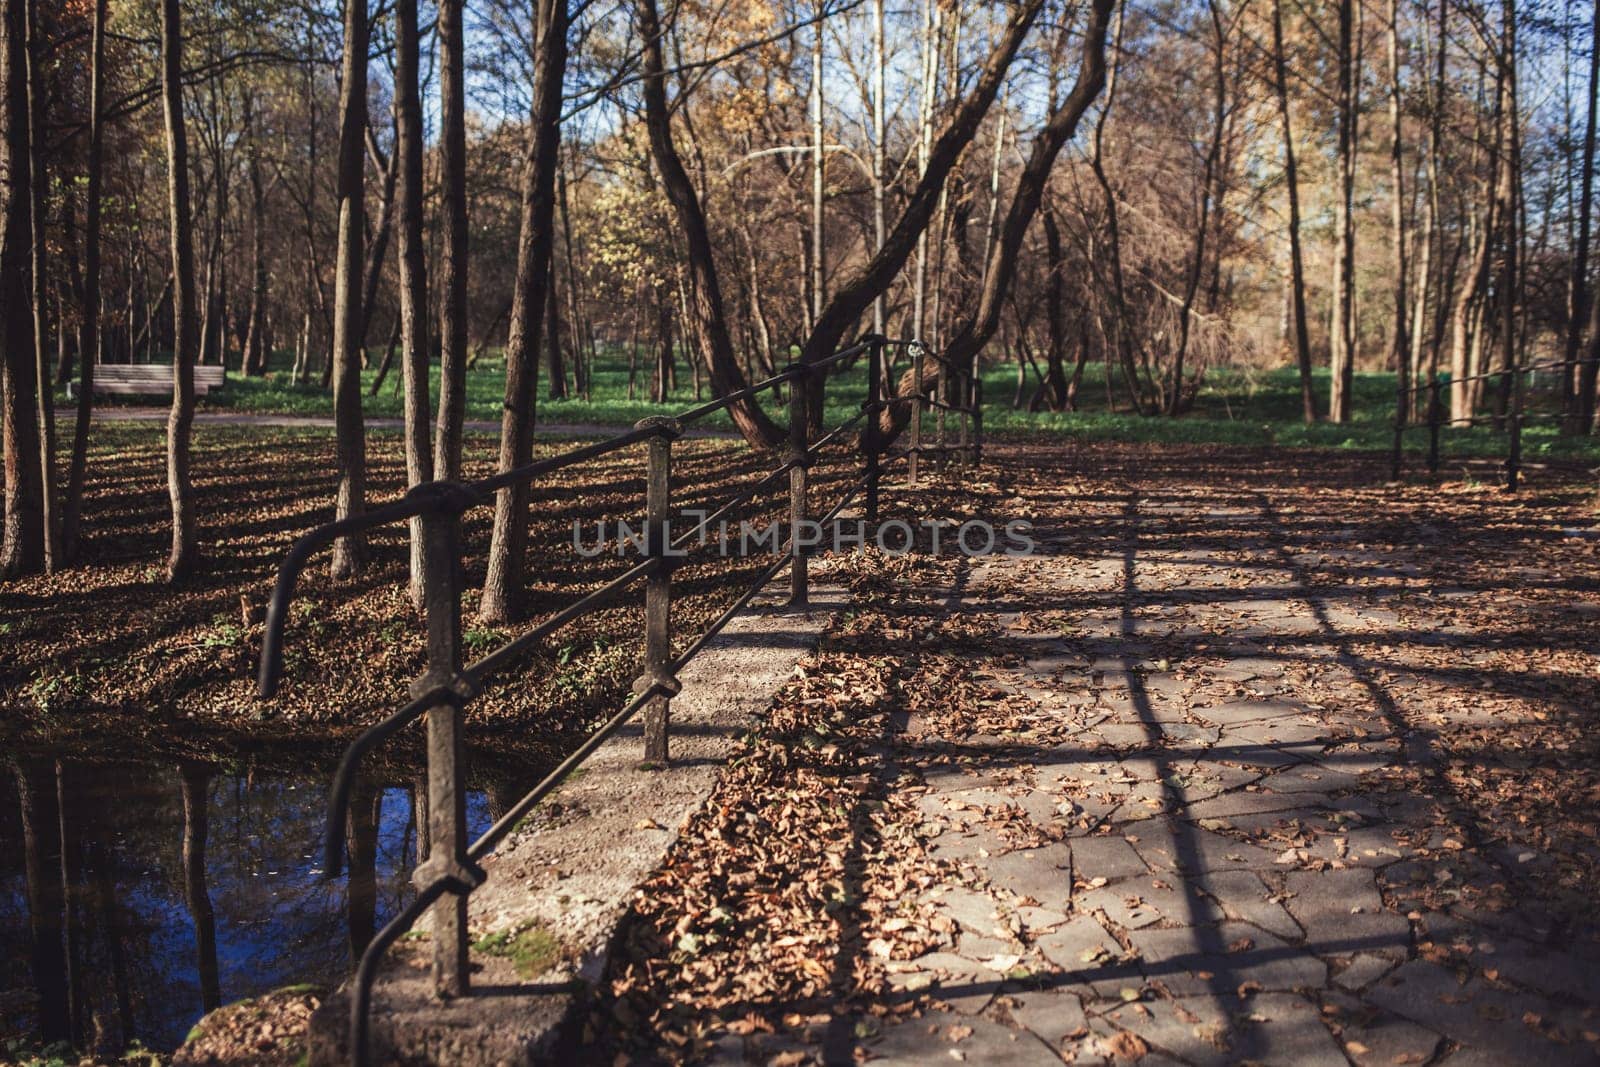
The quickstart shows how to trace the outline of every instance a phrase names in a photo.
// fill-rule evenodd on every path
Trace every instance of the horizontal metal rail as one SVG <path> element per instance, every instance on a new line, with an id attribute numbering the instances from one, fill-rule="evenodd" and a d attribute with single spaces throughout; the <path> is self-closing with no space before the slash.
<path id="1" fill-rule="evenodd" d="M 1444 429 L 1459 427 L 1470 428 L 1486 423 L 1506 431 L 1505 490 L 1511 492 L 1518 487 L 1522 466 L 1522 431 L 1525 424 L 1542 420 L 1566 420 L 1572 418 L 1569 412 L 1527 411 L 1528 380 L 1540 371 L 1570 370 L 1593 365 L 1595 361 L 1586 358 L 1555 360 L 1509 367 L 1456 377 L 1434 371 L 1424 379 L 1420 373 L 1409 382 L 1400 381 L 1397 385 L 1391 456 L 1391 478 L 1398 479 L 1402 470 L 1404 437 L 1410 430 L 1426 428 L 1429 434 L 1427 466 L 1430 475 L 1439 473 L 1441 434 Z M 1497 380 L 1500 411 L 1487 415 L 1446 416 L 1441 398 L 1443 389 L 1488 380 Z M 1412 398 L 1424 393 L 1428 396 L 1426 418 L 1411 420 Z"/>
<path id="2" fill-rule="evenodd" d="M 865 490 L 867 522 L 876 522 L 879 481 L 884 467 L 909 458 L 914 485 L 916 456 L 964 455 L 977 462 L 981 429 L 981 381 L 919 343 L 872 336 L 814 363 L 788 365 L 782 372 L 672 417 L 648 417 L 628 431 L 472 482 L 432 482 L 412 488 L 399 500 L 312 530 L 297 540 L 280 566 L 267 614 L 258 682 L 259 698 L 273 697 L 282 681 L 284 633 L 298 578 L 313 555 L 336 540 L 393 523 L 420 519 L 428 640 L 428 669 L 412 686 L 412 699 L 356 737 L 343 754 L 330 791 L 322 876 L 336 878 L 344 867 L 344 833 L 351 793 L 363 759 L 414 721 L 426 719 L 428 734 L 428 860 L 415 871 L 419 895 L 379 932 L 363 954 L 354 979 L 349 1044 L 356 1064 L 370 1059 L 369 1011 L 378 969 L 389 947 L 426 912 L 433 911 L 434 982 L 441 995 L 460 995 L 468 989 L 466 900 L 485 876 L 477 864 L 597 748 L 643 710 L 646 763 L 667 764 L 669 700 L 681 689 L 677 676 L 785 566 L 791 568 L 791 604 L 804 605 L 807 597 L 807 549 L 800 532 L 808 526 L 810 468 L 831 448 L 860 426 L 858 450 L 865 464 L 814 526 L 830 524 Z M 647 447 L 644 559 L 469 665 L 460 663 L 461 559 L 459 520 L 468 509 L 488 504 L 501 490 L 641 444 Z M 565 626 L 608 605 L 641 581 L 645 587 L 644 656 L 634 696 L 469 846 L 465 840 L 465 793 L 460 720 L 464 708 L 492 677 Z M 684 426 L 787 383 L 789 388 L 789 453 L 783 462 L 710 510 L 693 509 L 700 522 L 675 538 L 669 537 L 671 449 Z M 790 535 L 778 554 L 682 652 L 672 655 L 669 622 L 672 571 L 685 559 L 684 546 L 788 477 Z M 812 441 L 806 386 L 841 361 L 868 355 L 868 396 L 859 412 Z M 942 365 L 968 404 L 939 402 L 941 437 L 933 446 L 916 442 L 925 398 L 919 394 L 923 361 Z M 913 445 L 886 456 L 879 416 L 893 405 L 909 403 L 913 411 Z M 903 346 L 913 359 L 913 395 L 883 397 L 884 351 Z M 961 444 L 945 445 L 941 428 L 946 410 L 961 417 Z"/>

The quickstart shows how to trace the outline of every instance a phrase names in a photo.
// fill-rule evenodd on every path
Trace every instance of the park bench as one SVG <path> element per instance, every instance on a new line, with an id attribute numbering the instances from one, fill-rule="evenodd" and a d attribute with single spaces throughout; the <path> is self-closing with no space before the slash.
<path id="1" fill-rule="evenodd" d="M 171 364 L 151 363 L 147 364 L 96 364 L 92 386 L 95 393 L 102 395 L 170 395 L 173 388 L 173 369 Z M 210 390 L 223 388 L 225 382 L 225 368 L 218 363 L 194 366 L 195 395 L 204 397 Z M 80 384 L 78 379 L 68 384 L 68 397 L 75 397 Z"/>

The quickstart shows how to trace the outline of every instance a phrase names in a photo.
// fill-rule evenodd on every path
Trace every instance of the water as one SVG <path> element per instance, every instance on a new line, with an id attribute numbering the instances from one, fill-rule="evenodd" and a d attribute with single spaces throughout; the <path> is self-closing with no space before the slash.
<path id="1" fill-rule="evenodd" d="M 99 1054 L 115 1053 L 136 1039 L 151 1049 L 171 1050 L 210 1007 L 296 983 L 334 984 L 347 975 L 374 931 L 408 901 L 417 845 L 412 783 L 421 781 L 421 771 L 405 767 L 385 773 L 352 802 L 349 878 L 321 879 L 321 838 L 331 766 L 269 766 L 260 760 L 217 766 L 140 763 L 86 763 L 40 755 L 13 759 L 8 790 L 0 794 L 0 1040 L 49 1041 L 62 1039 Z M 525 766 L 468 793 L 468 832 L 479 834 L 540 768 Z"/>

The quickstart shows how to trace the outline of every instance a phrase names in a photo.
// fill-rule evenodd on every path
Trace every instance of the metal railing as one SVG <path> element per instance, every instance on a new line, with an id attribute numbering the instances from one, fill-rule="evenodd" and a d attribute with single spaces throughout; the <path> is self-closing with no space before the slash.
<path id="1" fill-rule="evenodd" d="M 938 412 L 936 441 L 923 445 L 921 376 L 924 360 L 939 360 L 920 343 L 871 336 L 814 364 L 792 364 L 775 376 L 673 416 L 647 416 L 627 432 L 473 482 L 431 482 L 414 487 L 399 501 L 311 530 L 294 544 L 280 567 L 266 618 L 258 686 L 259 699 L 272 698 L 282 680 L 285 625 L 299 575 L 314 554 L 337 539 L 388 524 L 420 519 L 428 666 L 411 685 L 411 701 L 357 736 L 342 757 L 330 793 L 322 876 L 335 879 L 343 868 L 344 830 L 353 785 L 363 757 L 417 719 L 426 719 L 428 857 L 413 874 L 418 896 L 376 934 L 362 955 L 352 988 L 349 1045 L 354 1064 L 369 1062 L 369 1010 L 379 967 L 386 952 L 425 912 L 432 911 L 433 981 L 437 995 L 453 998 L 469 991 L 467 907 L 469 895 L 486 879 L 480 862 L 520 821 L 605 741 L 643 709 L 646 764 L 668 764 L 671 700 L 680 690 L 679 673 L 786 565 L 790 570 L 790 603 L 804 606 L 808 597 L 806 528 L 809 520 L 809 471 L 822 451 L 858 426 L 862 470 L 814 525 L 825 528 L 862 492 L 865 522 L 876 524 L 881 473 L 902 458 L 908 460 L 908 483 L 915 484 L 917 459 L 930 454 L 941 467 L 953 456 L 976 464 L 981 458 L 981 388 L 972 376 L 940 363 L 949 387 L 944 398 L 925 402 Z M 646 446 L 644 560 L 468 665 L 461 661 L 462 515 L 511 487 L 637 445 Z M 610 603 L 640 580 L 645 584 L 642 671 L 633 686 L 633 697 L 475 840 L 467 844 L 462 712 L 489 677 L 566 625 Z M 672 446 L 690 423 L 788 384 L 788 441 L 783 463 L 699 518 L 697 526 L 670 540 Z M 679 655 L 671 655 L 672 574 L 690 541 L 787 475 L 789 482 L 789 537 L 775 560 Z M 831 367 L 864 354 L 868 360 L 868 393 L 860 411 L 812 441 L 807 416 L 808 383 Z M 883 396 L 884 352 L 903 347 L 912 359 L 917 387 L 911 396 Z M 888 454 L 879 414 L 899 402 L 912 405 L 910 446 Z M 959 418 L 959 441 L 950 444 L 945 437 L 945 413 Z"/>
<path id="2" fill-rule="evenodd" d="M 958 365 L 942 354 L 927 350 L 923 359 L 914 361 L 912 389 L 907 399 L 910 405 L 908 464 L 908 485 L 916 487 L 920 472 L 920 457 L 927 454 L 934 458 L 936 470 L 942 472 L 950 456 L 966 456 L 975 464 L 981 461 L 982 415 L 982 381 L 969 367 Z M 923 373 L 927 362 L 937 363 L 940 371 L 937 395 L 928 397 Z M 925 414 L 930 408 L 934 413 L 934 442 L 930 446 L 923 443 Z M 954 415 L 957 420 L 957 439 L 953 444 L 948 441 L 947 415 Z"/>
<path id="3" fill-rule="evenodd" d="M 1403 437 L 1408 430 L 1426 428 L 1429 434 L 1427 464 L 1428 474 L 1437 474 L 1440 463 L 1440 435 L 1445 427 L 1473 427 L 1485 421 L 1504 427 L 1507 433 L 1507 448 L 1504 463 L 1506 475 L 1505 490 L 1514 492 L 1518 487 L 1522 465 L 1522 431 L 1527 421 L 1543 419 L 1567 420 L 1572 416 L 1567 412 L 1530 412 L 1526 410 L 1527 376 L 1542 371 L 1578 370 L 1586 366 L 1587 360 L 1575 359 L 1530 364 L 1458 377 L 1442 377 L 1437 373 L 1430 373 L 1425 382 L 1407 384 L 1403 379 L 1398 385 L 1391 460 L 1391 478 L 1399 479 L 1403 461 Z M 1444 388 L 1490 380 L 1497 381 L 1505 411 L 1485 416 L 1470 415 L 1463 418 L 1447 418 L 1440 393 Z M 1426 392 L 1426 416 L 1421 422 L 1412 422 L 1409 418 L 1413 396 Z"/>

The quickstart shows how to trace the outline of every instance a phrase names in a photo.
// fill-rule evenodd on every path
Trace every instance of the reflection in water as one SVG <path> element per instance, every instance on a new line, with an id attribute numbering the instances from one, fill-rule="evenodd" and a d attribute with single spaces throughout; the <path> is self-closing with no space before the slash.
<path id="1" fill-rule="evenodd" d="M 381 924 L 408 900 L 422 826 L 414 793 L 423 776 L 411 768 L 356 790 L 347 831 L 350 881 L 319 880 L 327 768 L 284 775 L 198 764 L 105 765 L 18 756 L 12 763 L 17 802 L 0 808 L 0 1040 L 71 1041 L 87 1053 L 112 1056 L 136 1038 L 155 1049 L 173 1049 L 205 1009 L 298 982 L 338 983 Z M 468 830 L 479 834 L 490 824 L 483 793 L 469 793 Z"/>

